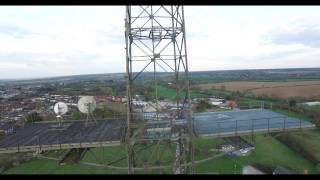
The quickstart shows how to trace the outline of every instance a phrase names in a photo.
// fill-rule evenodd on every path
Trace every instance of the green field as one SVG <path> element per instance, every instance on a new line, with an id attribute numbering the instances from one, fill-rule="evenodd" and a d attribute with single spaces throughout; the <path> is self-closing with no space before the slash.
<path id="1" fill-rule="evenodd" d="M 290 168 L 302 174 L 307 169 L 309 173 L 317 173 L 315 165 L 270 136 L 256 135 L 256 144 L 254 152 L 251 155 L 243 157 L 235 157 L 231 158 L 224 156 L 216 158 L 200 164 L 196 164 L 195 173 L 211 173 L 228 174 L 241 173 L 242 167 L 251 164 L 258 163 L 274 167 L 278 165 Z M 66 165 L 58 165 L 58 161 L 43 159 L 35 159 L 10 169 L 5 172 L 7 174 L 113 174 L 126 173 L 126 170 L 119 170 L 102 167 L 98 167 L 80 164 Z M 120 158 L 125 157 L 126 152 L 124 147 L 113 147 L 111 148 L 96 148 L 86 154 L 82 161 L 83 162 L 106 163 L 114 162 Z M 216 147 L 216 145 L 224 141 L 221 139 L 195 139 L 195 159 L 196 161 L 208 158 L 219 154 L 219 152 L 213 151 Z M 125 158 L 117 162 L 111 165 L 121 167 L 126 167 L 126 158 Z M 173 157 L 168 153 L 163 153 L 166 154 L 163 158 L 168 160 Z M 170 173 L 169 169 L 161 173 Z M 155 171 L 148 171 L 148 173 L 159 173 Z M 137 173 L 142 173 L 138 171 Z"/>
<path id="2" fill-rule="evenodd" d="M 240 102 L 246 105 L 246 106 L 253 107 L 260 107 L 261 105 L 261 103 L 262 101 L 250 98 L 244 97 L 242 98 L 240 98 Z"/>
<path id="3" fill-rule="evenodd" d="M 278 137 L 279 140 L 286 144 L 297 152 L 298 152 L 307 159 L 308 159 L 313 162 L 313 163 L 319 167 L 320 159 L 320 133 L 319 129 L 314 129 L 310 130 L 307 130 L 289 133 L 288 134 L 284 134 Z"/>
<path id="4" fill-rule="evenodd" d="M 120 173 L 111 169 L 86 165 L 79 164 L 71 165 L 60 165 L 56 162 L 58 161 L 43 159 L 36 159 L 29 162 L 20 165 L 9 170 L 4 173 L 7 174 L 107 174 Z"/>
<path id="5" fill-rule="evenodd" d="M 176 99 L 175 98 L 176 93 L 176 89 L 170 87 L 162 86 L 158 85 L 157 88 L 158 97 L 164 98 L 172 100 Z M 190 91 L 192 92 L 190 94 L 191 98 L 201 97 L 205 96 L 205 95 L 198 92 Z M 186 92 L 187 91 L 182 91 L 180 97 L 184 97 Z M 153 92 L 149 92 L 149 96 L 154 96 L 155 93 Z"/>
<path id="6" fill-rule="evenodd" d="M 221 90 L 213 89 L 209 89 L 211 90 L 207 90 L 206 92 L 211 95 L 214 96 L 229 96 L 233 93 L 232 92 Z"/>
<path id="7" fill-rule="evenodd" d="M 113 174 L 126 173 L 126 171 L 124 170 L 110 169 L 110 168 L 87 165 L 79 163 L 77 164 L 73 164 L 59 165 L 58 161 L 49 159 L 35 158 L 28 162 L 19 165 L 6 171 L 5 170 L 5 174 Z M 95 148 L 87 152 L 82 161 L 89 162 L 100 163 L 105 162 L 106 158 L 108 161 L 106 162 L 111 162 L 117 159 L 122 156 L 125 152 L 123 147 L 113 147 L 109 148 Z M 61 158 L 63 154 L 66 154 L 67 150 L 63 150 L 59 151 L 50 151 L 44 155 L 48 157 Z M 120 166 L 125 166 L 125 164 Z M 126 162 L 124 161 L 119 163 Z"/>
<path id="8" fill-rule="evenodd" d="M 302 114 L 294 112 L 288 110 L 280 109 L 271 109 L 274 111 L 281 114 L 285 115 L 289 117 L 300 119 L 308 121 L 311 121 L 311 119 Z"/>
<path id="9" fill-rule="evenodd" d="M 320 105 L 316 105 L 312 106 L 304 105 L 305 106 L 301 106 L 305 109 L 311 111 L 320 111 Z"/>
<path id="10" fill-rule="evenodd" d="M 299 173 L 303 173 L 306 168 L 310 173 L 317 173 L 316 169 L 314 164 L 307 160 L 278 141 L 270 136 L 257 135 L 255 136 L 256 140 L 255 150 L 251 155 L 244 157 L 235 157 L 231 158 L 224 156 L 199 165 L 197 165 L 197 173 L 213 173 L 232 174 L 236 173 L 237 174 L 241 173 L 243 166 L 256 163 L 274 167 L 278 165 L 281 166 L 287 167 L 294 170 Z"/>

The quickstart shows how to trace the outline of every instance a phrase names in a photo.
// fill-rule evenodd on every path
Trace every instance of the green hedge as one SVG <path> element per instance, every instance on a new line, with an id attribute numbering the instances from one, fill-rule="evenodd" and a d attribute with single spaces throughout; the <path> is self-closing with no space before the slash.
<path id="1" fill-rule="evenodd" d="M 266 174 L 272 174 L 274 169 L 276 168 L 273 166 L 267 165 L 265 164 L 255 163 L 250 165 L 252 166 Z"/>
<path id="2" fill-rule="evenodd" d="M 299 153 L 304 157 L 314 163 L 317 164 L 320 162 L 320 159 L 317 157 L 316 152 L 314 148 L 311 143 L 306 143 L 302 138 L 293 134 L 285 134 L 275 137 L 277 139 L 281 142 L 285 144 L 293 150 Z"/>

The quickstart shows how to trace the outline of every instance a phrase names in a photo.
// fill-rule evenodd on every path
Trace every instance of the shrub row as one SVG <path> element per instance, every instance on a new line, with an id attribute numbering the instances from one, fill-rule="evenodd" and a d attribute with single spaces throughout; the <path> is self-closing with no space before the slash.
<path id="1" fill-rule="evenodd" d="M 292 134 L 284 134 L 276 137 L 275 138 L 281 142 L 286 145 L 293 150 L 297 152 L 307 159 L 316 164 L 320 163 L 320 158 L 317 156 L 315 151 L 312 145 L 304 141 L 304 139 L 296 135 Z"/>

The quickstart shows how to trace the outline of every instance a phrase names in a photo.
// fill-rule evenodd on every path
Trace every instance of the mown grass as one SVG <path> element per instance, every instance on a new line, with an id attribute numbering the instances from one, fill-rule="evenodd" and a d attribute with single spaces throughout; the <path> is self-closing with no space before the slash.
<path id="1" fill-rule="evenodd" d="M 112 169 L 92 166 L 79 164 L 67 165 L 59 165 L 57 161 L 53 160 L 41 159 L 35 159 L 33 160 L 10 169 L 4 172 L 4 174 L 109 174 L 120 173 Z"/>
<path id="2" fill-rule="evenodd" d="M 59 165 L 58 161 L 47 159 L 41 159 L 35 158 L 28 162 L 19 165 L 6 171 L 5 170 L 5 174 L 119 174 L 126 173 L 126 170 L 120 170 L 103 167 L 99 167 L 78 163 L 80 164 L 73 164 Z M 84 157 L 80 162 L 94 162 L 92 163 L 103 164 L 104 161 L 111 162 L 118 159 L 124 155 L 126 155 L 124 147 L 110 147 L 108 148 L 92 148 Z M 66 152 L 59 152 L 51 151 L 44 154 L 49 157 L 61 158 L 61 154 L 66 154 Z M 120 166 L 126 167 L 126 158 L 124 161 L 120 161 L 117 165 L 121 162 Z"/>
<path id="3" fill-rule="evenodd" d="M 309 121 L 310 121 L 312 120 L 305 115 L 298 113 L 288 110 L 282 109 L 272 109 L 273 111 L 287 116 L 290 117 L 304 120 Z"/>
<path id="4" fill-rule="evenodd" d="M 309 173 L 317 173 L 316 169 L 314 164 L 304 158 L 300 155 L 270 136 L 256 135 L 256 144 L 254 152 L 251 155 L 243 157 L 235 157 L 231 158 L 224 156 L 216 158 L 200 164 L 197 164 L 195 169 L 197 173 L 203 174 L 201 173 L 240 174 L 245 165 L 258 163 L 273 167 L 280 166 L 287 167 L 296 171 L 302 173 L 307 169 Z M 57 161 L 42 159 L 35 159 L 33 160 L 10 169 L 5 172 L 7 174 L 112 174 L 127 173 L 127 170 L 119 170 L 102 167 L 98 167 L 80 164 L 66 165 L 59 165 Z M 117 147 L 99 148 L 93 148 L 91 153 L 87 153 L 83 159 L 82 162 L 108 163 L 113 162 L 121 158 L 126 156 L 126 149 L 122 146 Z M 218 144 L 223 143 L 223 139 L 201 139 L 199 138 L 194 140 L 195 154 L 195 160 L 201 160 L 221 153 L 214 150 Z M 174 156 L 174 147 L 171 151 L 169 147 L 162 155 L 162 160 L 170 162 Z M 138 171 L 135 173 L 169 173 L 173 172 L 170 168 L 160 172 L 155 170 L 146 172 Z M 113 164 L 114 166 L 125 167 L 127 162 L 126 157 L 118 162 Z M 147 156 L 156 149 L 150 149 L 143 153 Z M 145 157 L 141 156 L 141 160 Z M 160 148 L 160 151 L 165 150 Z M 157 163 L 154 160 L 153 163 Z"/>
<path id="5" fill-rule="evenodd" d="M 305 169 L 310 173 L 317 173 L 317 171 L 314 164 L 304 158 L 300 155 L 281 143 L 277 140 L 270 136 L 256 135 L 256 143 L 254 152 L 250 156 L 236 157 L 230 158 L 225 156 L 219 157 L 208 162 L 200 164 L 196 166 L 196 173 L 208 173 L 231 174 L 241 174 L 242 169 L 245 165 L 254 164 L 256 163 L 274 167 L 278 166 L 282 166 L 287 167 L 294 170 L 299 173 L 303 173 Z"/>
<path id="6" fill-rule="evenodd" d="M 320 111 L 320 105 L 308 106 L 309 105 L 304 105 L 301 107 L 309 111 Z"/>
<path id="7" fill-rule="evenodd" d="M 302 154 L 303 156 L 316 164 L 320 163 L 320 133 L 319 129 L 314 129 L 310 130 L 306 130 L 295 132 L 289 133 L 291 134 L 286 134 L 279 136 L 280 140 L 284 141 L 285 145 L 286 144 L 296 151 Z"/>
<path id="8" fill-rule="evenodd" d="M 169 87 L 162 86 L 158 85 L 157 88 L 158 97 L 167 98 L 165 99 L 175 100 L 176 96 L 175 98 L 176 93 L 176 89 Z M 192 90 L 190 94 L 191 98 L 204 97 L 205 95 L 198 92 L 193 91 Z M 181 92 L 180 97 L 184 97 L 186 93 L 185 89 L 184 91 Z M 154 95 L 154 92 L 152 92 L 153 94 L 151 95 Z"/>
<path id="9" fill-rule="evenodd" d="M 215 96 L 228 96 L 232 94 L 232 92 L 224 90 L 213 89 L 209 89 L 208 91 L 207 89 L 208 94 Z"/>
<path id="10" fill-rule="evenodd" d="M 248 106 L 252 106 L 256 107 L 257 106 L 261 106 L 261 101 L 259 100 L 254 99 L 245 97 L 244 97 L 240 99 L 240 102 L 245 105 Z"/>

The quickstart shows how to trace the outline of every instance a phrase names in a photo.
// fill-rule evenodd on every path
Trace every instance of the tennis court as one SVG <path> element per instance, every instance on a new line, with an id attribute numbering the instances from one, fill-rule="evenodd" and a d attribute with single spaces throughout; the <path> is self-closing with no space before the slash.
<path id="1" fill-rule="evenodd" d="M 290 130 L 299 129 L 312 128 L 316 126 L 309 122 L 299 119 L 293 118 L 274 112 L 270 110 L 262 109 L 251 109 L 249 110 L 239 110 L 233 111 L 215 112 L 195 113 L 193 116 L 194 130 L 197 135 L 204 136 L 230 136 L 239 134 L 243 134 L 259 132 L 270 132 Z"/>

